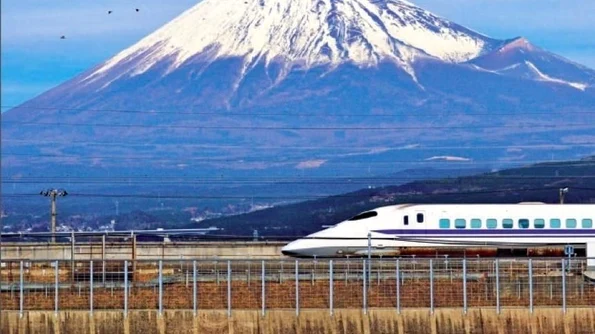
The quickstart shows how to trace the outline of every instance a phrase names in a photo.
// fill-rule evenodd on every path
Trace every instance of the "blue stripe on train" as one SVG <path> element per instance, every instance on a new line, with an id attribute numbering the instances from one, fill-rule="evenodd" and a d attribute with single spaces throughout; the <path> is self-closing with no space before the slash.
<path id="1" fill-rule="evenodd" d="M 508 230 L 498 229 L 388 229 L 384 230 L 375 230 L 371 232 L 401 236 L 445 236 L 449 237 L 453 236 L 460 237 L 469 237 L 488 236 L 492 237 L 496 236 L 507 237 L 548 237 L 591 236 L 595 237 L 595 229 L 512 229 Z"/>

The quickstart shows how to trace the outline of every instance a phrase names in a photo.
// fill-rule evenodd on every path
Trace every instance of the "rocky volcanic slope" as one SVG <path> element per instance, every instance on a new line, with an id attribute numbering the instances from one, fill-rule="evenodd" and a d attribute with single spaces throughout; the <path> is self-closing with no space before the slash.
<path id="1" fill-rule="evenodd" d="M 408 2 L 399 0 L 205 0 L 132 46 L 99 65 L 3 115 L 4 152 L 49 155 L 33 159 L 14 156 L 3 158 L 3 167 L 11 173 L 41 172 L 49 161 L 69 172 L 110 169 L 173 170 L 274 169 L 291 173 L 297 169 L 328 168 L 344 170 L 331 163 L 357 156 L 360 160 L 407 161 L 454 155 L 452 150 L 439 149 L 423 151 L 410 150 L 420 147 L 498 145 L 498 150 L 459 150 L 455 154 L 475 160 L 539 159 L 549 155 L 550 148 L 525 152 L 516 145 L 583 144 L 594 131 L 589 115 L 568 117 L 568 112 L 590 110 L 595 104 L 595 71 L 538 48 L 522 37 L 505 40 L 493 39 L 435 15 Z M 385 127 L 394 129 L 374 131 L 344 130 L 340 127 Z M 570 156 L 585 154 L 584 149 L 570 146 L 562 153 Z M 304 130 L 300 127 L 336 127 L 336 130 Z M 328 116 L 355 114 L 359 117 Z M 408 168 L 402 164 L 390 170 Z M 274 115 L 255 117 L 253 113 Z M 301 151 L 295 147 L 315 148 Z M 338 146 L 344 150 L 329 149 Z"/>

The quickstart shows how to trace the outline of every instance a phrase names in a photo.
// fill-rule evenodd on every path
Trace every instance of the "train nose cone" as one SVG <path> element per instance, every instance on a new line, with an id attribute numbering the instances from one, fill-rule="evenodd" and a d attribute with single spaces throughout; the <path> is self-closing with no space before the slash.
<path id="1" fill-rule="evenodd" d="M 295 241 L 291 242 L 282 248 L 281 251 L 283 255 L 294 257 L 300 256 L 299 251 L 299 239 Z"/>
<path id="2" fill-rule="evenodd" d="M 282 249 L 281 251 L 283 255 L 293 257 L 297 257 L 298 255 L 297 253 L 290 251 L 284 250 Z"/>

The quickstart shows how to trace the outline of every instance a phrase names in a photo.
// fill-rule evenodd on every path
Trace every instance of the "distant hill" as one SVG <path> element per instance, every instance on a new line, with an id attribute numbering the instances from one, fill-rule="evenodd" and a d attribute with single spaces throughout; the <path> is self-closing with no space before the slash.
<path id="1" fill-rule="evenodd" d="M 485 167 L 473 166 L 444 168 L 422 168 L 408 169 L 389 174 L 354 177 L 275 177 L 261 178 L 255 177 L 211 179 L 184 175 L 173 176 L 165 181 L 146 177 L 138 178 L 112 185 L 99 183 L 95 185 L 88 185 L 99 180 L 88 176 L 80 183 L 64 184 L 70 195 L 59 202 L 59 224 L 78 230 L 93 230 L 112 225 L 111 220 L 117 221 L 114 225 L 117 230 L 168 228 L 176 228 L 192 220 L 199 221 L 209 218 L 236 215 L 279 205 L 294 203 L 310 198 L 318 198 L 355 191 L 360 189 L 399 185 L 416 180 L 425 180 L 472 175 L 490 170 Z M 49 224 L 48 199 L 37 195 L 40 189 L 56 186 L 52 178 L 47 178 L 47 184 L 20 184 L 9 189 L 3 188 L 0 209 L 7 214 L 3 219 L 4 231 L 47 231 Z M 27 194 L 31 194 L 25 197 L 12 194 Z"/>
<path id="2" fill-rule="evenodd" d="M 13 187 L 4 187 L 1 194 L 38 193 L 41 189 L 56 187 L 56 183 L 67 189 L 72 196 L 60 203 L 60 209 L 63 213 L 84 215 L 91 214 L 97 215 L 115 211 L 115 201 L 118 201 L 121 214 L 137 211 L 151 211 L 165 209 L 179 211 L 189 207 L 207 208 L 214 213 L 228 214 L 224 209 L 231 205 L 242 207 L 245 211 L 249 211 L 251 206 L 272 206 L 300 201 L 308 198 L 330 196 L 355 191 L 367 187 L 379 187 L 402 184 L 416 180 L 423 180 L 472 175 L 488 171 L 488 167 L 466 166 L 438 168 L 424 167 L 407 169 L 387 174 L 376 174 L 347 177 L 316 177 L 304 176 L 288 177 L 278 176 L 258 177 L 254 176 L 210 178 L 186 174 L 177 174 L 162 179 L 158 177 L 132 177 L 128 180 L 124 179 L 117 179 L 111 185 L 100 177 L 89 176 L 81 179 L 73 178 L 74 182 L 57 182 L 51 177 L 47 178 L 47 183 L 19 183 Z M 40 196 L 24 199 L 7 196 L 1 203 L 6 211 L 23 214 L 43 215 L 47 213 L 47 199 Z M 78 196 L 82 194 L 108 195 L 106 197 Z M 169 198 L 181 195 L 187 195 L 187 198 Z"/>
<path id="3" fill-rule="evenodd" d="M 549 203 L 559 203 L 559 189 L 566 187 L 571 188 L 566 197 L 566 203 L 595 203 L 595 159 L 592 157 L 578 161 L 544 163 L 472 176 L 413 182 L 398 186 L 390 186 L 374 189 L 366 189 L 341 195 L 283 206 L 240 215 L 202 221 L 200 226 L 216 226 L 225 229 L 220 234 L 231 235 L 251 235 L 255 229 L 262 236 L 299 236 L 308 234 L 321 229 L 323 225 L 335 224 L 360 212 L 380 206 L 402 203 L 515 203 L 525 201 L 539 201 Z M 197 226 L 192 224 L 185 227 L 191 228 Z"/>

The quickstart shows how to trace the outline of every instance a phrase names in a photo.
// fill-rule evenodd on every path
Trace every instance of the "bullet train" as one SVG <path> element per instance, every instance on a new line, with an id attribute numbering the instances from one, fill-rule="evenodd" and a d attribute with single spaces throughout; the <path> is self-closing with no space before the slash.
<path id="1" fill-rule="evenodd" d="M 369 248 L 372 255 L 395 254 L 395 249 L 434 248 L 475 248 L 489 247 L 500 249 L 567 246 L 586 248 L 586 256 L 595 258 L 595 204 L 546 204 L 538 202 L 508 204 L 406 204 L 387 206 L 364 212 L 333 226 L 292 242 L 281 249 L 284 255 L 295 257 L 334 257 L 367 256 Z"/>

